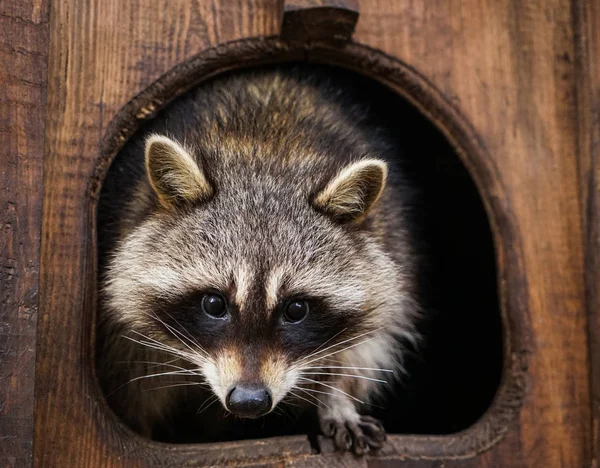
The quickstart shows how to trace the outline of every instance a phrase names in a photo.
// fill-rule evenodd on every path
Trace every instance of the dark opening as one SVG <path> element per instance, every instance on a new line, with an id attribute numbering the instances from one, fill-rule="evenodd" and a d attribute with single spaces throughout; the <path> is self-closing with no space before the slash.
<path id="1" fill-rule="evenodd" d="M 408 102 L 377 82 L 347 71 L 331 69 L 361 99 L 370 103 L 380 121 L 374 123 L 390 130 L 404 153 L 406 173 L 419 192 L 414 218 L 418 226 L 417 242 L 424 261 L 420 277 L 421 302 L 424 307 L 424 318 L 418 327 L 424 337 L 419 349 L 410 352 L 406 359 L 407 376 L 402 383 L 390 388 L 386 398 L 371 408 L 371 413 L 383 421 L 388 433 L 447 434 L 463 430 L 477 421 L 487 410 L 499 385 L 503 366 L 502 326 L 497 289 L 497 276 L 494 246 L 488 218 L 475 184 L 454 150 L 439 130 Z M 101 193 L 98 216 L 99 263 L 101 275 L 106 261 L 106 250 L 115 239 L 113 227 L 116 217 L 124 215 L 120 201 L 131 195 L 128 172 L 122 151 L 116 157 L 108 172 Z M 232 440 L 311 432 L 317 428 L 313 416 L 308 415 L 302 420 L 292 420 L 286 415 L 272 414 L 257 421 L 246 422 L 240 421 L 235 430 L 220 439 Z M 195 420 L 190 423 L 189 437 L 182 435 L 180 441 L 195 441 L 193 427 Z M 158 115 L 168 112 L 169 106 Z"/>

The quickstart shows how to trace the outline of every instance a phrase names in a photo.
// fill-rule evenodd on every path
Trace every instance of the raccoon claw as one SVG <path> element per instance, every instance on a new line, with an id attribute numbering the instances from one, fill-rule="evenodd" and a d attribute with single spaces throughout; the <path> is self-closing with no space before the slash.
<path id="1" fill-rule="evenodd" d="M 369 416 L 360 416 L 357 421 L 341 421 L 329 420 L 322 424 L 322 430 L 325 436 L 331 437 L 337 450 L 343 452 L 352 450 L 354 454 L 361 456 L 370 451 L 375 451 L 381 448 L 386 438 L 385 431 L 381 422 L 374 418 Z"/>

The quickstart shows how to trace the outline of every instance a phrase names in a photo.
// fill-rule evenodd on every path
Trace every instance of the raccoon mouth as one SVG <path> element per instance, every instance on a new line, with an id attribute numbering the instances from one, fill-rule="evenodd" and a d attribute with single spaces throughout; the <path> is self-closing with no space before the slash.
<path id="1" fill-rule="evenodd" d="M 229 391 L 226 400 L 226 407 L 228 411 L 237 416 L 242 418 L 255 419 L 265 415 L 271 411 L 272 407 L 272 396 L 268 389 L 263 386 L 254 384 L 238 384 Z"/>

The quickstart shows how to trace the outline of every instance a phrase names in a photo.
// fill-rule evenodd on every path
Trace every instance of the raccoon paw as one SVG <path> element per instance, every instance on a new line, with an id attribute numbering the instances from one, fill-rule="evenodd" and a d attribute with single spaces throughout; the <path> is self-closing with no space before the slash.
<path id="1" fill-rule="evenodd" d="M 380 421 L 370 416 L 359 416 L 357 420 L 340 421 L 333 419 L 325 419 L 321 421 L 321 429 L 324 435 L 332 438 L 336 449 L 343 452 L 352 450 L 353 453 L 360 456 L 365 454 L 370 451 L 375 451 L 381 448 L 386 438 L 384 427 Z"/>

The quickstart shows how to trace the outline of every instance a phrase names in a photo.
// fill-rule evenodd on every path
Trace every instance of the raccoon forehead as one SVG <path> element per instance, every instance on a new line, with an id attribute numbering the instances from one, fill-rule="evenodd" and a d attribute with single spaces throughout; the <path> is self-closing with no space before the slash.
<path id="1" fill-rule="evenodd" d="M 248 286 L 248 270 L 238 266 L 233 274 L 234 282 L 223 276 L 196 276 L 190 279 L 190 275 L 198 272 L 190 270 L 174 270 L 169 267 L 158 267 L 154 266 L 135 273 L 119 275 L 113 275 L 103 286 L 103 295 L 108 313 L 118 322 L 128 325 L 137 325 L 145 322 L 146 318 L 168 308 L 169 304 L 175 305 L 190 298 L 195 297 L 202 291 L 213 290 L 221 291 L 238 306 L 238 310 L 244 311 L 247 307 Z"/>
<path id="2" fill-rule="evenodd" d="M 133 237 L 121 245 L 114 256 L 109 266 L 109 277 L 136 284 L 142 287 L 155 290 L 159 293 L 166 295 L 180 295 L 192 290 L 211 288 L 221 290 L 225 290 L 236 284 L 244 286 L 249 282 L 251 270 L 244 260 L 226 255 L 220 255 L 216 252 L 209 249 L 202 243 L 192 244 L 171 242 L 167 241 L 154 246 L 150 250 L 147 246 L 140 246 L 140 240 Z"/>
<path id="3" fill-rule="evenodd" d="M 362 249 L 354 248 L 348 238 L 335 231 L 304 232 L 291 222 L 265 223 L 276 227 L 261 233 L 253 229 L 219 230 L 230 226 L 207 225 L 202 221 L 195 223 L 192 217 L 185 223 L 180 222 L 167 228 L 155 220 L 131 233 L 121 244 L 111 262 L 104 289 L 115 310 L 136 312 L 153 297 L 176 298 L 208 289 L 223 291 L 231 297 L 241 309 L 245 307 L 251 292 L 259 291 L 261 304 L 253 304 L 271 311 L 282 299 L 296 295 L 317 297 L 325 300 L 336 309 L 357 309 L 363 305 L 374 282 L 385 284 L 384 277 L 393 278 L 394 272 L 390 270 L 390 262 L 377 246 L 365 244 Z"/>
<path id="4" fill-rule="evenodd" d="M 197 245 L 191 246 L 175 242 L 165 234 L 162 242 L 157 242 L 154 238 L 158 231 L 147 225 L 145 229 L 138 229 L 125 238 L 118 247 L 109 263 L 103 290 L 112 309 L 125 316 L 134 316 L 144 309 L 151 298 L 176 299 L 189 293 L 204 289 L 226 290 L 238 283 L 245 284 L 248 280 L 248 270 L 243 263 L 234 262 L 227 258 L 209 261 L 202 254 Z"/>
<path id="5" fill-rule="evenodd" d="M 363 276 L 352 271 L 336 271 L 325 265 L 307 265 L 303 267 L 286 265 L 275 267 L 266 274 L 264 287 L 267 307 L 273 308 L 285 297 L 303 296 L 323 298 L 335 309 L 345 310 L 360 308 L 365 302 L 367 298 L 367 281 Z"/>
<path id="6" fill-rule="evenodd" d="M 146 307 L 151 307 L 153 298 L 170 299 L 175 300 L 189 294 L 208 289 L 213 289 L 225 292 L 242 311 L 250 307 L 270 312 L 284 299 L 300 296 L 324 299 L 332 309 L 343 311 L 360 309 L 367 300 L 367 291 L 373 279 L 365 267 L 358 264 L 351 268 L 341 268 L 328 261 L 322 263 L 287 263 L 272 266 L 272 262 L 245 260 L 234 261 L 206 258 L 201 261 L 187 257 L 176 260 L 162 253 L 153 257 L 134 261 L 135 253 L 124 246 L 124 255 L 116 257 L 111 265 L 110 281 L 105 282 L 105 290 L 112 308 L 125 316 L 129 314 L 132 318 Z"/>

